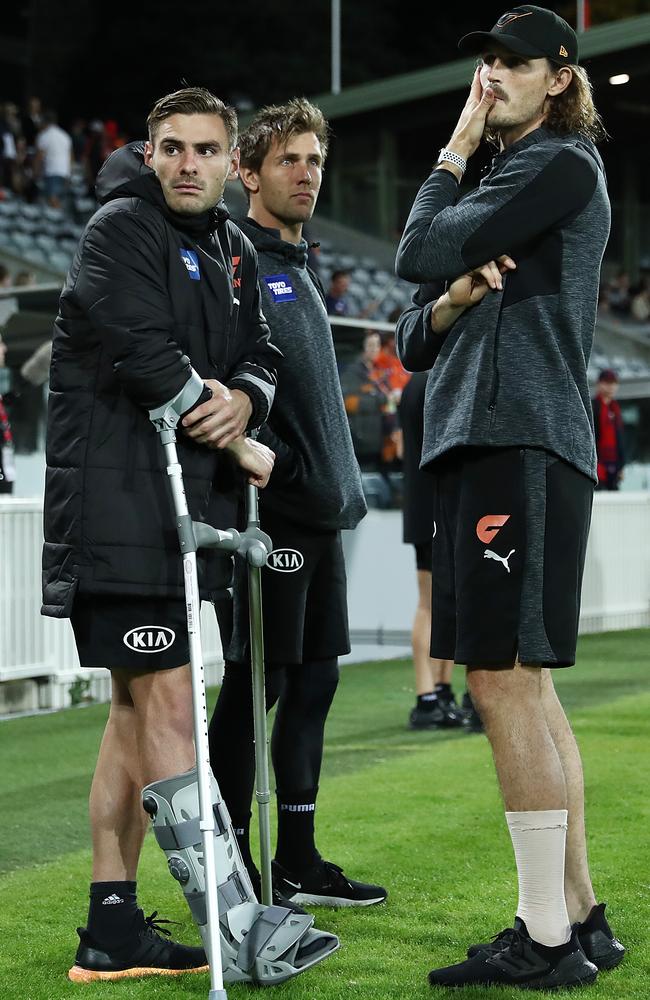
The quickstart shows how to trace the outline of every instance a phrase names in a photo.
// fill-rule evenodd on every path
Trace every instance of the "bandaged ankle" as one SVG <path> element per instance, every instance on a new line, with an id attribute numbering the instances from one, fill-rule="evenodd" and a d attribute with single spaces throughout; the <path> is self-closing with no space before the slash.
<path id="1" fill-rule="evenodd" d="M 564 892 L 565 850 L 568 810 L 541 810 L 521 812 L 506 812 L 506 817 L 513 845 L 518 873 L 519 895 L 517 914 L 524 922 L 532 939 L 546 946 L 555 947 L 565 943 L 570 939 L 571 929 Z"/>

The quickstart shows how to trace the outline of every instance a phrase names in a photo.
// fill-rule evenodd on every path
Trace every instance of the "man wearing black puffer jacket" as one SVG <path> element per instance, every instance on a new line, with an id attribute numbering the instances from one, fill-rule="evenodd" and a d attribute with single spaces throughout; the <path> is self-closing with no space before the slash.
<path id="1" fill-rule="evenodd" d="M 79 982 L 152 973 L 175 974 L 206 968 L 205 952 L 165 940 L 137 906 L 135 876 L 147 819 L 139 799 L 143 786 L 194 767 L 189 657 L 181 563 L 162 450 L 146 410 L 168 403 L 182 416 L 177 443 L 192 518 L 204 521 L 213 501 L 213 486 L 230 466 L 240 466 L 258 486 L 266 483 L 274 460 L 269 448 L 244 438 L 245 429 L 263 424 L 274 397 L 276 350 L 271 346 L 260 306 L 255 251 L 229 220 L 221 202 L 225 180 L 238 169 L 236 114 L 206 90 L 191 88 L 160 99 L 148 117 L 149 142 L 120 149 L 109 158 L 97 183 L 102 206 L 86 226 L 63 291 L 54 331 L 48 425 L 44 563 L 44 614 L 71 618 L 82 667 L 109 667 L 112 677 L 112 702 L 90 794 L 93 860 L 89 918 L 70 977 Z M 200 565 L 199 576 L 204 597 L 225 585 L 230 573 L 216 562 Z M 192 408 L 185 402 L 187 385 L 198 383 L 198 395 Z"/>
<path id="2" fill-rule="evenodd" d="M 302 98 L 283 105 L 262 109 L 241 137 L 241 179 L 249 199 L 249 217 L 239 224 L 258 250 L 263 307 L 274 339 L 283 354 L 274 409 L 259 438 L 275 451 L 276 461 L 269 485 L 260 498 L 260 522 L 274 542 L 274 551 L 263 574 L 264 629 L 268 710 L 278 701 L 272 739 L 272 756 L 277 786 L 278 836 L 273 872 L 274 894 L 302 905 L 366 906 L 386 899 L 384 888 L 347 879 L 339 867 L 322 859 L 315 845 L 314 818 L 323 749 L 324 725 L 338 684 L 338 656 L 349 651 L 345 572 L 340 529 L 355 527 L 367 511 L 344 408 L 330 328 L 319 281 L 307 266 L 308 245 L 302 237 L 303 224 L 312 217 L 319 190 L 328 141 L 328 127 L 320 111 Z M 241 568 L 236 568 L 233 630 L 222 688 L 210 729 L 211 757 L 252 881 L 260 880 L 250 853 L 249 832 L 254 773 L 246 582 Z"/>

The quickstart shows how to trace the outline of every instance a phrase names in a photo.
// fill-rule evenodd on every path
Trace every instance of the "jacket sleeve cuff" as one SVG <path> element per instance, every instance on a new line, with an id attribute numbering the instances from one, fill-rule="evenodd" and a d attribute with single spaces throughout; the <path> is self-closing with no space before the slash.
<path id="1" fill-rule="evenodd" d="M 243 392 L 249 397 L 252 407 L 252 411 L 246 429 L 248 431 L 255 429 L 264 424 L 268 417 L 270 408 L 267 395 L 259 388 L 254 384 L 246 379 L 238 379 L 236 378 L 228 382 L 229 389 L 237 389 Z"/>

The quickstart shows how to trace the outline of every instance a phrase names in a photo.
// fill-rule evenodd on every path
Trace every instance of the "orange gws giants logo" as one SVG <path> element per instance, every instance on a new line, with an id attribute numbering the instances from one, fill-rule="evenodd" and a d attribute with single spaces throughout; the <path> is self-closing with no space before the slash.
<path id="1" fill-rule="evenodd" d="M 530 16 L 533 12 L 529 10 L 528 12 L 522 13 L 509 12 L 501 16 L 496 24 L 496 27 L 501 28 L 505 27 L 508 24 L 513 21 L 523 17 Z"/>
<path id="2" fill-rule="evenodd" d="M 486 544 L 491 543 L 501 529 L 509 519 L 511 515 L 507 514 L 497 514 L 493 515 L 486 515 L 479 520 L 476 527 L 476 533 L 480 541 Z"/>

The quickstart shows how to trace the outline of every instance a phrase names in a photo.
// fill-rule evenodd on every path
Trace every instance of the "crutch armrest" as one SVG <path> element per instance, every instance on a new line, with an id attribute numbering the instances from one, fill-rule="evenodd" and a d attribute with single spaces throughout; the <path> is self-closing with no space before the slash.
<path id="1" fill-rule="evenodd" d="M 192 369 L 192 374 L 181 390 L 170 400 L 158 407 L 149 411 L 149 417 L 158 432 L 175 429 L 180 419 L 202 402 L 206 401 L 212 397 L 212 390 L 204 384 L 203 380 L 197 372 Z"/>

